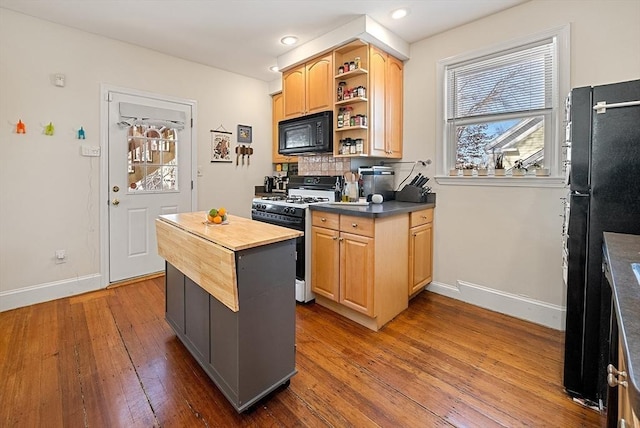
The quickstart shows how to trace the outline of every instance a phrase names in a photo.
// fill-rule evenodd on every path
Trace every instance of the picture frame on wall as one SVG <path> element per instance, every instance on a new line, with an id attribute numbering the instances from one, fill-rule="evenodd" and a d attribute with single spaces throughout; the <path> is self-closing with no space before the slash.
<path id="1" fill-rule="evenodd" d="M 237 139 L 238 143 L 250 144 L 252 141 L 252 127 L 247 125 L 241 125 L 239 124 L 237 128 L 238 130 L 238 135 Z"/>
<path id="2" fill-rule="evenodd" d="M 217 130 L 211 130 L 211 162 L 232 162 L 231 157 L 230 146 L 232 133 L 225 130 L 215 129 Z"/>

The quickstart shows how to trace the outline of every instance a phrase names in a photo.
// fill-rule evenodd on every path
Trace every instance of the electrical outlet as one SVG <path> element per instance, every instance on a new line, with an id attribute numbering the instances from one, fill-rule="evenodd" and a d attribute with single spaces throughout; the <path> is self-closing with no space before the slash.
<path id="1" fill-rule="evenodd" d="M 63 248 L 62 250 L 56 250 L 55 253 L 55 258 L 56 264 L 66 263 L 66 252 Z"/>

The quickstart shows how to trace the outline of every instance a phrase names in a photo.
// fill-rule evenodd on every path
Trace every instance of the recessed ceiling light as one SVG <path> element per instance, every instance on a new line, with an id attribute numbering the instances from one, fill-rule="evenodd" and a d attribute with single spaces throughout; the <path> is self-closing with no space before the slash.
<path id="1" fill-rule="evenodd" d="M 396 10 L 391 13 L 391 17 L 394 19 L 400 19 L 408 15 L 409 11 L 409 10 L 405 8 L 401 8 Z"/>
<path id="2" fill-rule="evenodd" d="M 298 40 L 298 38 L 294 36 L 285 36 L 279 41 L 283 44 L 287 45 L 291 45 L 295 44 Z"/>
<path id="3" fill-rule="evenodd" d="M 279 67 L 277 66 L 273 66 L 269 68 L 271 71 L 275 72 L 279 72 Z"/>

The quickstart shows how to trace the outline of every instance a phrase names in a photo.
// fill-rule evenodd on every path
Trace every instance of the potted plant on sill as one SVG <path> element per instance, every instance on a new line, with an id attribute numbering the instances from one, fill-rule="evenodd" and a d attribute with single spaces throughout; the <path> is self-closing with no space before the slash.
<path id="1" fill-rule="evenodd" d="M 486 162 L 483 162 L 478 166 L 477 173 L 478 176 L 487 176 L 488 174 L 488 166 Z"/>
<path id="2" fill-rule="evenodd" d="M 541 164 L 537 162 L 530 166 L 535 170 L 536 177 L 537 176 L 549 176 L 550 172 L 549 168 L 543 168 L 545 167 Z"/>
<path id="3" fill-rule="evenodd" d="M 520 177 L 525 176 L 528 170 L 524 165 L 522 160 L 520 159 L 519 159 L 514 162 L 514 165 L 512 171 L 512 175 Z"/>
<path id="4" fill-rule="evenodd" d="M 495 159 L 494 166 L 494 175 L 497 176 L 504 176 L 505 174 L 504 165 L 503 167 L 504 154 L 500 152 Z"/>
<path id="5" fill-rule="evenodd" d="M 473 174 L 473 170 L 475 169 L 475 165 L 471 164 L 465 164 L 463 167 L 463 176 L 472 176 Z"/>

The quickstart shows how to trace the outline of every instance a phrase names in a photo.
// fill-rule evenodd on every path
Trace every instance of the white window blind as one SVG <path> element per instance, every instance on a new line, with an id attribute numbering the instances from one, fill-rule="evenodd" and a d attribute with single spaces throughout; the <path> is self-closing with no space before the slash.
<path id="1" fill-rule="evenodd" d="M 449 65 L 447 69 L 447 121 L 451 123 L 463 122 L 484 117 L 516 113 L 541 111 L 552 108 L 554 43 L 552 38 L 537 43 L 502 52 L 480 59 Z"/>

